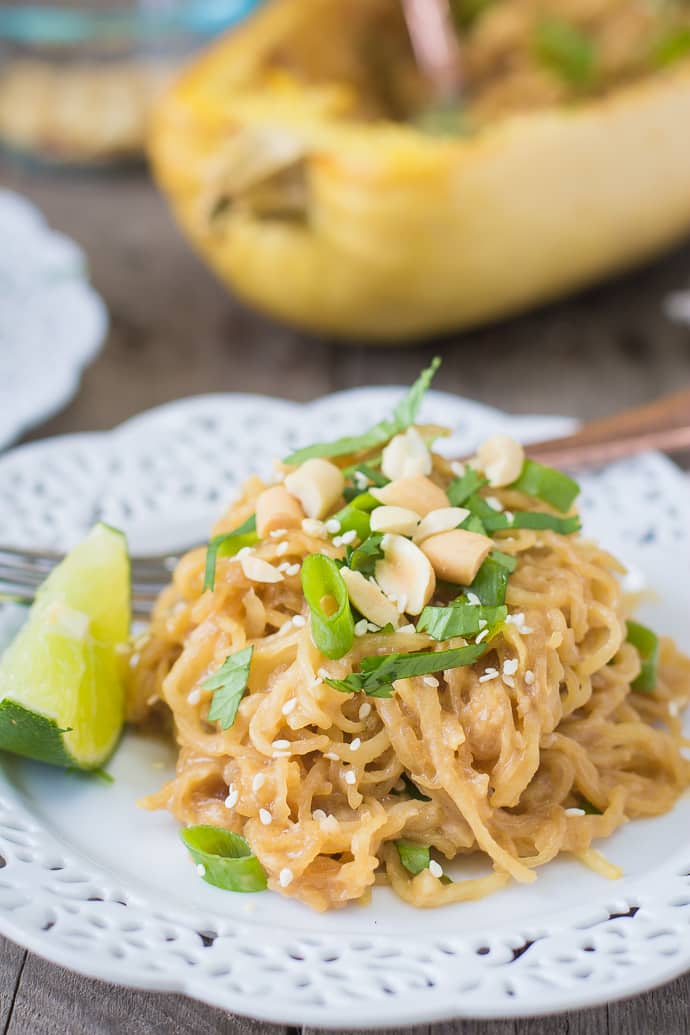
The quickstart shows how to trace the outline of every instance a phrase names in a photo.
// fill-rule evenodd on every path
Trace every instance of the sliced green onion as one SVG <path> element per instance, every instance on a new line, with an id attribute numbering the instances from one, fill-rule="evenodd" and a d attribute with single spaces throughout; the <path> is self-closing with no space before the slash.
<path id="1" fill-rule="evenodd" d="M 460 529 L 473 532 L 482 535 L 486 535 L 487 531 L 484 525 L 478 516 L 471 514 L 459 525 Z"/>
<path id="2" fill-rule="evenodd" d="M 407 774 L 403 772 L 400 779 L 404 785 L 404 790 L 400 790 L 392 789 L 390 793 L 395 796 L 400 796 L 406 793 L 411 799 L 427 802 L 433 800 L 424 794 L 410 778 Z"/>
<path id="3" fill-rule="evenodd" d="M 350 502 L 352 506 L 366 513 L 370 513 L 376 508 L 381 506 L 380 501 L 373 496 L 370 492 L 366 491 L 354 497 Z"/>
<path id="4" fill-rule="evenodd" d="M 367 463 L 360 462 L 344 469 L 343 474 L 346 479 L 353 479 L 357 473 L 362 475 L 375 487 L 381 488 L 388 484 L 390 480 L 373 466 L 373 461 L 371 460 Z M 356 491 L 360 492 L 363 490 L 359 489 Z"/>
<path id="5" fill-rule="evenodd" d="M 434 652 L 397 653 L 364 657 L 360 665 L 360 672 L 351 674 L 342 680 L 326 679 L 326 683 L 335 689 L 345 693 L 362 692 L 368 696 L 384 698 L 392 696 L 393 684 L 398 679 L 431 674 L 441 671 L 473 664 L 486 650 L 486 644 L 480 644 Z"/>
<path id="6" fill-rule="evenodd" d="M 373 576 L 376 562 L 384 557 L 381 545 L 383 538 L 382 534 L 376 533 L 371 535 L 358 546 L 347 551 L 347 566 L 353 570 L 358 571 L 367 576 Z"/>
<path id="7" fill-rule="evenodd" d="M 223 730 L 230 728 L 234 723 L 240 703 L 247 687 L 254 646 L 248 646 L 237 652 L 228 656 L 221 667 L 201 684 L 201 688 L 214 691 L 210 708 L 207 717 L 209 721 L 219 721 Z"/>
<path id="8" fill-rule="evenodd" d="M 357 507 L 353 501 L 333 516 L 333 520 L 338 520 L 340 527 L 336 535 L 341 535 L 354 530 L 360 542 L 366 540 L 370 534 L 370 523 L 369 514 L 364 510 Z"/>
<path id="9" fill-rule="evenodd" d="M 239 892 L 255 892 L 265 890 L 267 886 L 266 872 L 251 850 L 245 838 L 228 830 L 210 825 L 201 824 L 187 827 L 180 832 L 181 838 L 198 868 L 200 874 L 206 882 L 224 890 Z"/>
<path id="10" fill-rule="evenodd" d="M 213 590 L 215 582 L 215 575 L 217 558 L 222 557 L 234 556 L 241 549 L 246 546 L 251 546 L 258 542 L 258 536 L 256 532 L 256 517 L 253 515 L 240 526 L 229 533 L 220 534 L 212 538 L 208 545 L 207 549 L 203 590 Z"/>
<path id="11" fill-rule="evenodd" d="M 596 54 L 593 40 L 573 24 L 560 18 L 551 16 L 542 18 L 536 27 L 533 44 L 536 56 L 541 63 L 569 85 L 581 89 L 589 87 L 595 78 L 596 70 Z"/>
<path id="12" fill-rule="evenodd" d="M 571 477 L 556 469 L 526 458 L 520 476 L 510 487 L 527 495 L 538 498 L 551 505 L 562 513 L 569 511 L 580 492 L 580 487 Z"/>
<path id="13" fill-rule="evenodd" d="M 424 396 L 441 361 L 437 356 L 417 379 L 401 402 L 396 406 L 392 417 L 381 421 L 360 436 L 344 437 L 329 443 L 319 443 L 296 451 L 284 459 L 284 463 L 298 465 L 313 457 L 336 457 L 364 451 L 382 445 L 395 435 L 402 432 L 415 421 Z"/>
<path id="14" fill-rule="evenodd" d="M 430 861 L 430 850 L 428 846 L 415 842 L 401 839 L 396 841 L 395 843 L 401 862 L 405 869 L 412 874 L 416 875 L 429 867 Z"/>
<path id="15" fill-rule="evenodd" d="M 345 583 L 334 560 L 321 554 L 313 554 L 306 557 L 302 565 L 301 579 L 304 595 L 311 612 L 311 630 L 314 643 L 327 658 L 336 659 L 343 656 L 351 649 L 354 638 L 354 622 Z M 330 614 L 326 606 L 327 601 L 332 602 L 333 609 Z"/>
<path id="16" fill-rule="evenodd" d="M 586 798 L 582 795 L 578 795 L 579 807 L 588 815 L 603 815 L 602 810 L 601 810 Z"/>
<path id="17" fill-rule="evenodd" d="M 505 603 L 506 594 L 509 576 L 516 564 L 515 559 L 499 551 L 493 551 L 480 567 L 478 572 L 469 589 L 479 600 L 481 604 L 487 607 L 502 607 Z M 507 562 L 512 562 L 512 567 Z"/>
<path id="18" fill-rule="evenodd" d="M 655 691 L 657 680 L 657 669 L 659 649 L 659 640 L 656 634 L 646 626 L 629 619 L 626 624 L 627 628 L 627 639 L 637 650 L 640 657 L 641 669 L 639 674 L 630 686 L 638 692 L 649 693 Z"/>
<path id="19" fill-rule="evenodd" d="M 497 626 L 504 622 L 507 616 L 506 606 L 488 607 L 459 602 L 446 607 L 425 607 L 420 616 L 417 626 L 418 633 L 424 631 L 438 641 L 447 640 L 457 636 L 473 636 L 479 634 L 482 630 L 489 629 L 489 639 L 495 634 Z"/>
<path id="20" fill-rule="evenodd" d="M 468 498 L 476 493 L 479 489 L 488 484 L 486 479 L 477 471 L 474 468 L 467 466 L 463 475 L 453 480 L 448 487 L 447 494 L 449 500 L 452 506 L 462 506 Z"/>

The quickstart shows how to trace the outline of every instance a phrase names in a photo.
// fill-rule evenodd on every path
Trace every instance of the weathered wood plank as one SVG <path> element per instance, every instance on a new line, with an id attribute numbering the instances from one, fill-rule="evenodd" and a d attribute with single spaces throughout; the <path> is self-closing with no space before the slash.
<path id="1" fill-rule="evenodd" d="M 8 940 L 0 936 L 0 1031 L 5 1032 L 11 1016 L 20 979 L 27 955 L 27 951 Z"/>
<path id="2" fill-rule="evenodd" d="M 155 994 L 122 988 L 83 977 L 31 955 L 28 959 L 22 973 L 6 1035 L 151 1035 L 155 1033 L 166 1035 L 287 1035 L 287 1029 L 259 1023 L 231 1015 L 182 996 Z"/>
<path id="3" fill-rule="evenodd" d="M 609 1035 L 687 1035 L 690 1031 L 690 973 L 675 981 L 645 995 L 609 1005 Z"/>

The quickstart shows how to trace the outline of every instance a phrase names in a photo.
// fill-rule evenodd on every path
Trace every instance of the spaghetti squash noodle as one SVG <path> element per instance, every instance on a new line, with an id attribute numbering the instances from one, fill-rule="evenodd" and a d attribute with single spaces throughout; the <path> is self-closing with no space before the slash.
<path id="1" fill-rule="evenodd" d="M 399 422 L 378 425 L 389 444 L 354 438 L 329 454 L 289 458 L 271 486 L 253 477 L 217 526 L 211 546 L 192 550 L 181 560 L 132 662 L 130 717 L 139 721 L 158 701 L 170 711 L 179 748 L 176 777 L 146 802 L 149 807 L 169 809 L 182 824 L 204 824 L 243 836 L 272 888 L 322 911 L 365 898 L 375 882 L 386 882 L 408 903 L 426 908 L 481 897 L 511 881 L 531 882 L 537 868 L 565 851 L 610 877 L 616 872 L 591 846 L 629 820 L 665 813 L 690 783 L 680 716 L 690 697 L 690 662 L 669 642 L 627 620 L 618 561 L 578 533 L 565 476 L 525 460 L 520 447 L 500 436 L 484 445 L 470 467 L 453 465 L 426 449 L 430 431 Z M 463 859 L 472 852 L 486 859 L 486 875 L 462 877 Z M 443 870 L 454 859 L 453 880 Z"/>

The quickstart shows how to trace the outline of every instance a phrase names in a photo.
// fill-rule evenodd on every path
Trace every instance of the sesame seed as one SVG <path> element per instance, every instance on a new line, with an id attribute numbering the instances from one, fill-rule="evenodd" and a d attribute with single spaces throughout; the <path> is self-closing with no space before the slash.
<path id="1" fill-rule="evenodd" d="M 565 808 L 564 812 L 566 816 L 582 816 L 586 815 L 585 809 L 579 808 L 574 807 L 572 808 Z"/>
<path id="2" fill-rule="evenodd" d="M 196 872 L 202 877 L 204 876 L 206 872 L 206 867 L 202 864 L 200 863 L 196 865 Z"/>
<path id="3" fill-rule="evenodd" d="M 289 567 L 291 567 L 290 562 L 285 561 L 277 565 L 277 570 L 282 573 L 285 573 Z"/>
<path id="4" fill-rule="evenodd" d="M 479 619 L 478 624 L 480 630 L 487 628 L 488 624 L 487 620 L 483 619 Z"/>
<path id="5" fill-rule="evenodd" d="M 350 750 L 354 752 L 360 748 L 361 744 L 361 738 L 357 737 L 351 741 L 350 746 Z"/>
<path id="6" fill-rule="evenodd" d="M 305 534 L 312 536 L 316 538 L 325 539 L 327 535 L 325 526 L 323 522 L 319 520 L 311 518 L 305 518 L 302 522 L 301 526 Z"/>
<path id="7" fill-rule="evenodd" d="M 508 675 L 503 675 L 503 680 L 504 684 L 510 688 L 515 688 L 515 681 L 513 677 Z"/>
<path id="8" fill-rule="evenodd" d="M 511 624 L 520 625 L 524 623 L 524 614 L 521 612 L 516 612 L 507 615 L 506 620 L 506 624 Z"/>
<path id="9" fill-rule="evenodd" d="M 489 631 L 487 627 L 477 635 L 475 639 L 475 643 L 478 644 L 487 638 L 489 634 Z"/>
<path id="10" fill-rule="evenodd" d="M 530 686 L 534 684 L 535 678 L 535 673 L 531 670 L 526 670 L 524 674 L 524 681 L 526 685 Z"/>
<path id="11" fill-rule="evenodd" d="M 327 815 L 322 824 L 323 828 L 333 832 L 338 832 L 338 822 L 335 816 L 331 814 Z"/>
<path id="12" fill-rule="evenodd" d="M 668 701 L 668 711 L 670 716 L 674 718 L 678 717 L 680 713 L 680 707 L 678 702 L 674 700 Z"/>
<path id="13" fill-rule="evenodd" d="M 292 870 L 286 867 L 282 869 L 279 874 L 279 882 L 282 887 L 287 887 L 293 881 L 294 877 Z"/>
<path id="14" fill-rule="evenodd" d="M 395 631 L 398 633 L 407 635 L 416 633 L 416 627 L 412 624 L 407 624 L 400 627 Z"/>
<path id="15" fill-rule="evenodd" d="M 345 773 L 344 778 L 345 782 L 349 785 L 354 785 L 357 779 L 356 774 L 354 770 L 349 770 Z"/>
<path id="16" fill-rule="evenodd" d="M 357 536 L 356 530 L 352 529 L 344 533 L 341 538 L 343 545 L 349 545 L 353 543 Z"/>
<path id="17" fill-rule="evenodd" d="M 279 751 L 287 751 L 290 747 L 290 741 L 286 739 L 277 739 L 272 744 L 272 749 Z"/>
<path id="18" fill-rule="evenodd" d="M 317 674 L 318 677 L 323 680 L 323 679 L 330 678 L 330 673 L 324 668 L 322 667 L 318 669 Z"/>
<path id="19" fill-rule="evenodd" d="M 239 798 L 239 792 L 234 785 L 230 785 L 228 789 L 228 794 L 224 802 L 226 808 L 231 809 L 236 805 Z"/>
<path id="20" fill-rule="evenodd" d="M 510 511 L 506 510 L 504 513 L 506 518 L 510 524 L 514 521 L 514 514 Z"/>
<path id="21" fill-rule="evenodd" d="M 294 563 L 285 568 L 285 573 L 289 576 L 293 576 L 299 573 L 301 567 L 299 563 Z"/>
<path id="22" fill-rule="evenodd" d="M 439 878 L 443 876 L 443 870 L 440 864 L 436 860 L 431 860 L 428 868 L 430 872 L 434 877 Z"/>
<path id="23" fill-rule="evenodd" d="M 359 719 L 362 721 L 368 717 L 372 710 L 372 705 L 368 702 L 364 702 L 360 707 L 358 714 Z"/>
<path id="24" fill-rule="evenodd" d="M 490 668 L 485 670 L 484 674 L 478 679 L 480 684 L 490 681 L 494 679 L 498 676 L 498 672 L 495 668 Z"/>
<path id="25" fill-rule="evenodd" d="M 190 692 L 187 697 L 187 700 L 190 705 L 195 705 L 199 703 L 201 699 L 201 688 L 196 688 Z"/>
<path id="26" fill-rule="evenodd" d="M 518 659 L 507 659 L 503 664 L 502 670 L 504 675 L 512 676 L 517 672 L 518 666 Z"/>
<path id="27" fill-rule="evenodd" d="M 431 675 L 423 676 L 423 682 L 427 685 L 431 687 L 439 687 L 439 680 L 435 677 Z"/>
<path id="28" fill-rule="evenodd" d="M 500 500 L 495 497 L 491 496 L 492 497 L 485 497 L 485 501 L 494 511 L 498 512 L 502 512 L 504 509 L 503 505 Z"/>
<path id="29" fill-rule="evenodd" d="M 297 698 L 292 698 L 285 702 L 281 709 L 282 714 L 286 716 L 290 714 L 295 708 L 297 704 Z"/>
<path id="30" fill-rule="evenodd" d="M 468 591 L 466 595 L 468 603 L 474 605 L 481 605 L 481 602 L 479 598 L 474 592 Z"/>
<path id="31" fill-rule="evenodd" d="M 269 532 L 270 538 L 279 539 L 287 533 L 287 529 L 281 528 L 273 530 Z"/>
<path id="32" fill-rule="evenodd" d="M 259 815 L 260 821 L 263 825 L 267 826 L 271 824 L 272 820 L 272 816 L 270 812 L 264 808 L 259 809 Z"/>
<path id="33" fill-rule="evenodd" d="M 334 752 L 327 752 L 322 756 L 326 759 L 333 761 L 339 761 L 339 755 Z"/>
<path id="34" fill-rule="evenodd" d="M 368 630 L 368 623 L 366 619 L 360 619 L 354 626 L 354 631 L 356 636 L 362 636 L 366 634 Z"/>
<path id="35" fill-rule="evenodd" d="M 345 544 L 342 536 L 337 535 L 332 538 L 333 546 L 340 547 Z"/>
<path id="36" fill-rule="evenodd" d="M 299 614 L 295 614 L 292 619 L 292 625 L 298 628 L 302 628 L 306 626 L 306 619 L 303 615 Z"/>
<path id="37" fill-rule="evenodd" d="M 288 553 L 289 548 L 289 544 L 286 540 L 278 544 L 276 548 L 276 556 L 283 556 Z"/>
<path id="38" fill-rule="evenodd" d="M 361 471 L 358 470 L 354 472 L 353 479 L 356 487 L 363 491 L 369 485 L 369 480 L 365 474 Z"/>
<path id="39" fill-rule="evenodd" d="M 317 822 L 321 822 L 327 818 L 327 815 L 325 811 L 321 809 L 315 809 L 313 812 L 313 819 Z"/>
<path id="40" fill-rule="evenodd" d="M 329 518 L 325 523 L 325 529 L 329 534 L 333 535 L 339 533 L 341 529 L 341 524 L 339 520 L 335 518 Z"/>
<path id="41" fill-rule="evenodd" d="M 381 627 L 371 622 L 368 622 L 367 626 L 369 631 L 373 633 L 379 632 Z"/>
<path id="42" fill-rule="evenodd" d="M 256 792 L 261 789 L 261 788 L 265 782 L 265 774 L 259 771 L 254 777 L 252 783 L 252 790 Z"/>

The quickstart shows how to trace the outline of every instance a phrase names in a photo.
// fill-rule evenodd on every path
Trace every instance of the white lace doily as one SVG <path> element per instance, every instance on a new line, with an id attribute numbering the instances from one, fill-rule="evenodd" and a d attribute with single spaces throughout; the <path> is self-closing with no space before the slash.
<path id="1" fill-rule="evenodd" d="M 49 229 L 37 209 L 16 194 L 0 189 L 0 448 L 4 447 L 29 427 L 51 416 L 69 401 L 76 391 L 82 369 L 94 357 L 104 340 L 107 327 L 107 315 L 103 302 L 89 284 L 83 252 L 70 239 Z"/>
<path id="2" fill-rule="evenodd" d="M 669 816 L 629 824 L 603 845 L 608 858 L 624 867 L 625 878 L 612 884 L 565 858 L 542 868 L 533 886 L 513 886 L 485 900 L 432 911 L 414 911 L 383 888 L 375 890 L 372 904 L 321 916 L 274 894 L 234 895 L 206 885 L 194 872 L 171 816 L 139 810 L 136 799 L 160 786 L 173 764 L 172 748 L 130 732 L 109 767 L 116 779 L 112 786 L 5 756 L 0 759 L 0 931 L 44 956 L 89 975 L 149 989 L 182 991 L 223 1008 L 271 1021 L 343 1028 L 402 1025 L 456 1016 L 509 1017 L 594 1005 L 660 984 L 690 966 L 690 802 L 686 796 Z M 388 411 L 400 393 L 393 388 L 345 392 L 304 406 L 253 396 L 211 396 L 178 402 L 136 418 L 112 433 L 73 436 L 25 446 L 0 459 L 0 521 L 4 538 L 27 545 L 68 546 L 99 517 L 128 530 L 134 550 L 164 548 L 205 538 L 207 527 L 241 479 L 293 445 L 356 430 Z M 688 644 L 690 545 L 690 508 L 685 477 L 663 457 L 648 455 L 582 479 L 585 528 L 621 555 L 660 595 L 657 603 L 648 605 L 642 617 Z M 422 416 L 458 429 L 450 449 L 465 452 L 498 427 L 527 439 L 557 433 L 569 423 L 548 418 L 512 418 L 445 394 L 431 393 Z"/>

